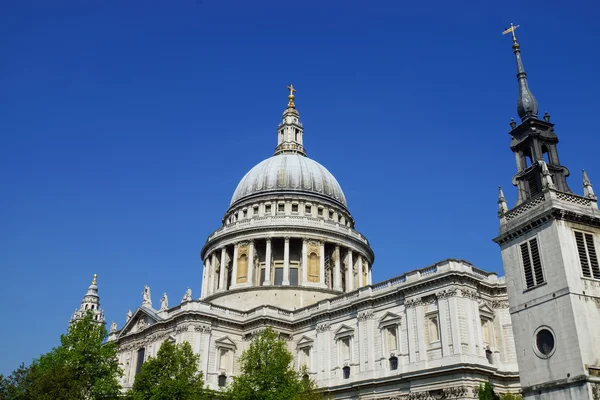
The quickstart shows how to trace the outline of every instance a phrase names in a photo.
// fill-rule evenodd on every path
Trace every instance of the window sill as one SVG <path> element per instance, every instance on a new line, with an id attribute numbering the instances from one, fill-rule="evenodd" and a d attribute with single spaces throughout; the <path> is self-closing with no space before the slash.
<path id="1" fill-rule="evenodd" d="M 582 276 L 581 279 L 584 280 L 596 283 L 600 282 L 600 279 L 598 278 L 588 277 Z"/>
<path id="2" fill-rule="evenodd" d="M 540 287 L 548 285 L 547 284 L 547 282 L 543 282 L 543 283 L 536 285 L 530 288 L 525 289 L 522 293 L 526 293 L 534 290 Z"/>

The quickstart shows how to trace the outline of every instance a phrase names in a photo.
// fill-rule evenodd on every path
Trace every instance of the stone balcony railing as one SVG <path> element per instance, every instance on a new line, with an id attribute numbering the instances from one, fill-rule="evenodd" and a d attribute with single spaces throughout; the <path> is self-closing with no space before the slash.
<path id="1" fill-rule="evenodd" d="M 256 228 L 269 227 L 306 227 L 319 229 L 334 233 L 341 233 L 351 237 L 369 246 L 367 238 L 357 231 L 346 226 L 333 221 L 327 221 L 322 219 L 300 216 L 280 215 L 282 216 L 273 216 L 255 217 L 248 219 L 238 221 L 232 224 L 226 225 L 216 230 L 208 237 L 207 242 L 215 239 L 230 233 Z"/>

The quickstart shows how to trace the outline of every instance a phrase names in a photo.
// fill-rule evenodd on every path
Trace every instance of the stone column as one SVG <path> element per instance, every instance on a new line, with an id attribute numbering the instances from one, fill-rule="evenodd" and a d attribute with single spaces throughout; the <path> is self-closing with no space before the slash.
<path id="1" fill-rule="evenodd" d="M 248 271 L 248 276 L 247 281 L 250 286 L 253 286 L 254 274 L 254 241 L 250 239 L 249 246 L 249 250 Z"/>
<path id="2" fill-rule="evenodd" d="M 307 242 L 306 238 L 303 238 L 302 241 L 302 285 L 306 285 L 308 281 L 308 270 L 307 249 Z"/>
<path id="3" fill-rule="evenodd" d="M 365 262 L 367 270 L 367 281 L 368 285 L 372 285 L 372 268 L 366 260 Z"/>
<path id="4" fill-rule="evenodd" d="M 271 239 L 267 237 L 266 241 L 265 260 L 265 278 L 263 284 L 265 286 L 267 286 L 271 284 L 270 280 L 271 274 Z"/>
<path id="5" fill-rule="evenodd" d="M 207 290 L 207 281 L 209 274 L 210 264 L 209 257 L 207 257 L 204 261 L 203 270 L 202 285 L 201 294 L 201 298 L 203 298 L 207 296 L 208 295 Z"/>
<path id="6" fill-rule="evenodd" d="M 358 278 L 358 288 L 360 288 L 364 286 L 363 273 L 363 260 L 361 255 L 359 255 L 358 258 L 357 262 L 358 272 L 357 274 Z"/>
<path id="7" fill-rule="evenodd" d="M 351 249 L 348 249 L 346 271 L 347 272 L 346 285 L 346 292 L 350 292 L 350 291 L 354 290 L 353 283 L 354 285 L 353 278 L 353 254 Z"/>
<path id="8" fill-rule="evenodd" d="M 214 251 L 211 255 L 212 259 L 211 266 L 210 290 L 211 295 L 212 294 L 216 292 L 217 279 L 216 275 L 217 271 L 217 259 L 216 254 Z"/>
<path id="9" fill-rule="evenodd" d="M 334 280 L 334 290 L 342 290 L 341 283 L 341 266 L 340 253 L 340 249 L 339 245 L 336 245 L 334 255 L 335 259 Z"/>
<path id="10" fill-rule="evenodd" d="M 282 285 L 289 285 L 289 242 L 290 238 L 289 237 L 285 237 L 284 244 L 284 257 L 283 276 L 283 280 Z"/>
<path id="11" fill-rule="evenodd" d="M 233 286 L 237 285 L 237 269 L 238 249 L 238 245 L 236 242 L 234 245 L 233 257 L 232 272 L 232 286 Z"/>
<path id="12" fill-rule="evenodd" d="M 219 281 L 218 290 L 221 291 L 225 290 L 225 280 L 226 258 L 226 249 L 224 246 L 221 250 L 220 270 L 219 277 Z"/>
<path id="13" fill-rule="evenodd" d="M 325 286 L 325 242 L 321 240 L 320 245 L 320 273 L 319 282 L 321 286 Z"/>

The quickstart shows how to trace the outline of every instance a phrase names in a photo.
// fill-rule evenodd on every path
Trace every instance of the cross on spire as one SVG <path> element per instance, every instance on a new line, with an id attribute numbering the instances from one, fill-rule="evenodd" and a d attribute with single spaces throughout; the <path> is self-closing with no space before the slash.
<path id="1" fill-rule="evenodd" d="M 294 99 L 295 98 L 294 94 L 296 91 L 296 90 L 293 86 L 293 84 L 290 84 L 287 88 L 290 92 L 289 96 L 288 97 L 288 108 L 295 108 Z"/>

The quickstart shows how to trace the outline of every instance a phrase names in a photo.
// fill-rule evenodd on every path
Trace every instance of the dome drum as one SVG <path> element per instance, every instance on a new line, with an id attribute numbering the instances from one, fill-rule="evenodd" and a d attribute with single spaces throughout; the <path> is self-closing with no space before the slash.
<path id="1" fill-rule="evenodd" d="M 205 265 L 205 271 L 203 291 L 204 297 L 211 299 L 216 296 L 226 301 L 225 294 L 231 294 L 232 298 L 247 297 L 248 304 L 253 304 L 258 296 L 263 301 L 268 301 L 263 298 L 276 292 L 265 293 L 265 288 L 295 289 L 288 294 L 296 300 L 288 300 L 289 306 L 295 308 L 310 304 L 311 298 L 299 294 L 306 289 L 317 289 L 329 294 L 311 297 L 316 301 L 358 288 L 370 284 L 372 280 L 371 269 L 373 255 L 367 245 L 356 246 L 356 242 L 345 240 L 336 240 L 331 236 L 291 229 L 286 231 L 257 232 L 231 235 L 230 240 L 217 239 L 206 245 L 202 252 Z"/>

